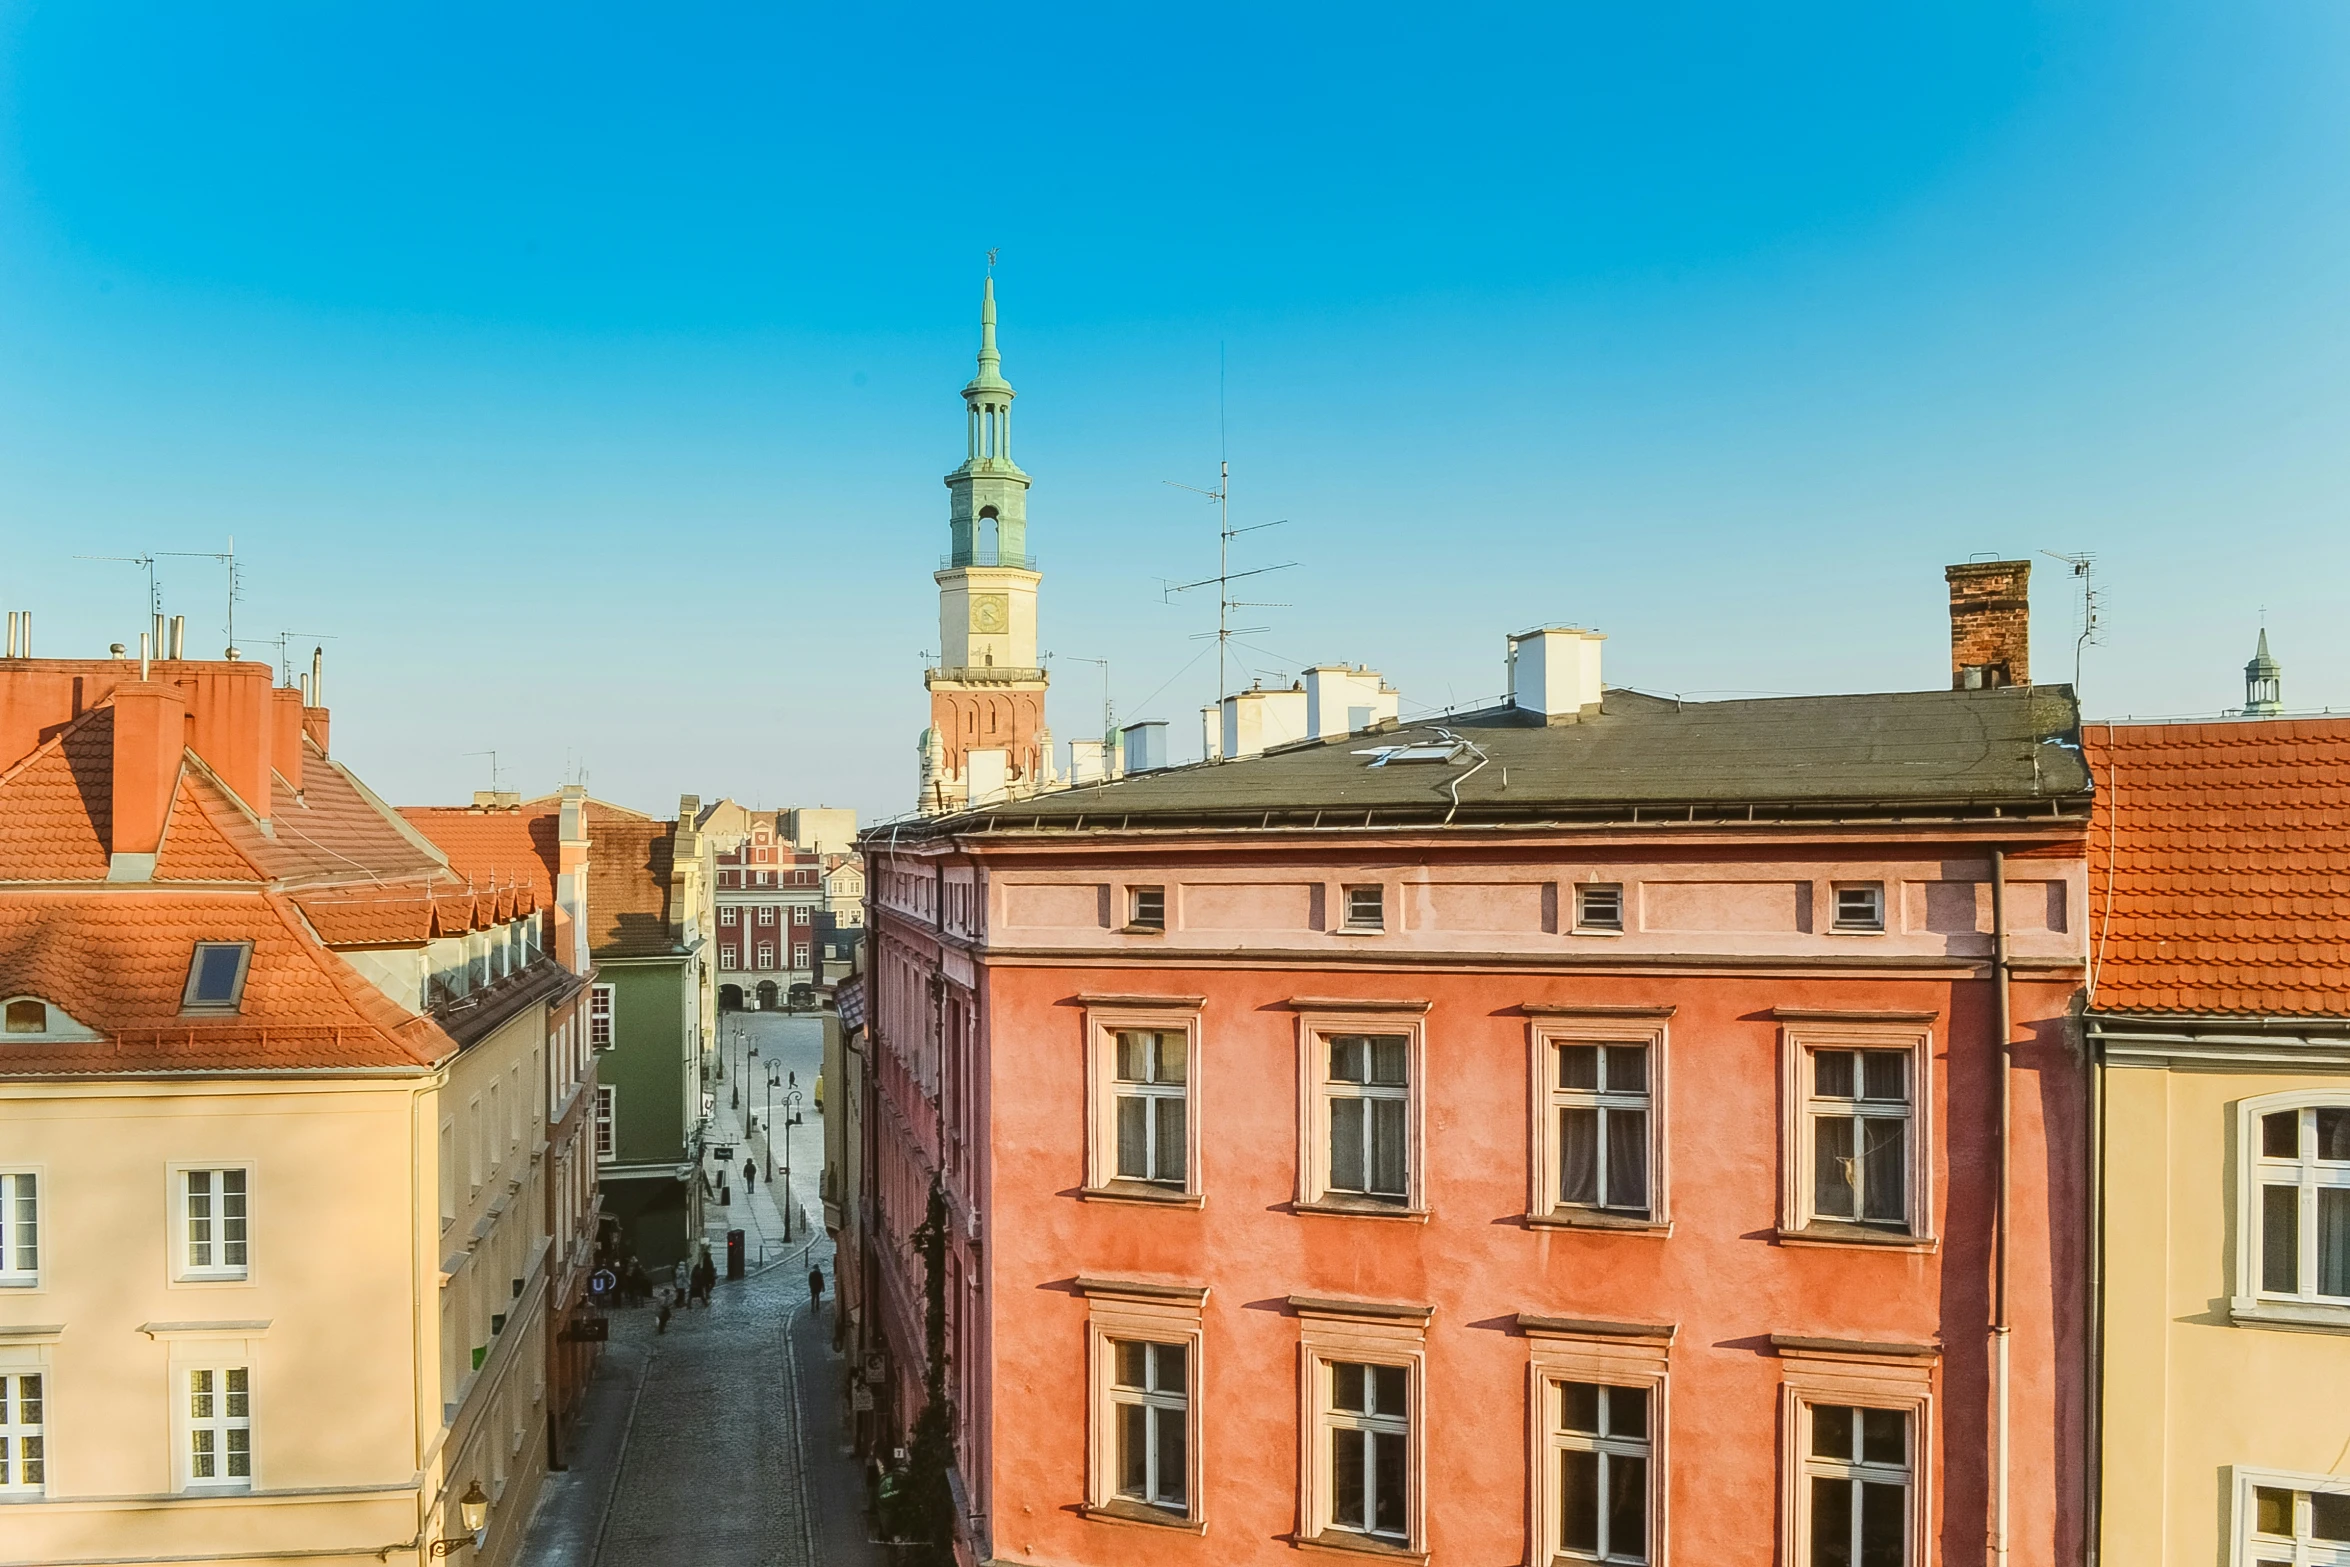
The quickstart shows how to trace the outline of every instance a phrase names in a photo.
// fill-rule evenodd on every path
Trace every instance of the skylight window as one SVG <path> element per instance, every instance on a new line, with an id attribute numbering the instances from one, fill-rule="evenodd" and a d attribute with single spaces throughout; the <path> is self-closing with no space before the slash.
<path id="1" fill-rule="evenodd" d="M 1352 753 L 1372 757 L 1367 766 L 1380 767 L 1400 763 L 1447 763 L 1457 760 L 1465 748 L 1458 741 L 1377 746 Z"/>
<path id="2" fill-rule="evenodd" d="M 194 948 L 183 998 L 183 1011 L 233 1012 L 239 1009 L 252 948 L 249 942 L 197 942 Z"/>

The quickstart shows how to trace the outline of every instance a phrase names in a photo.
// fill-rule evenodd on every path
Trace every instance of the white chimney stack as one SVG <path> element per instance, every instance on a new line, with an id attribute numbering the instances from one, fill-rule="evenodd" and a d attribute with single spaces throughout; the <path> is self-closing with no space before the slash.
<path id="1" fill-rule="evenodd" d="M 1584 714 L 1598 712 L 1602 697 L 1601 652 L 1602 634 L 1574 627 L 1543 627 L 1516 634 L 1507 639 L 1510 705 L 1555 721 L 1572 720 Z"/>
<path id="2" fill-rule="evenodd" d="M 1385 685 L 1379 673 L 1360 666 L 1333 665 L 1311 667 L 1304 672 L 1304 688 L 1307 696 L 1306 739 L 1344 737 L 1398 717 L 1398 693 Z"/>

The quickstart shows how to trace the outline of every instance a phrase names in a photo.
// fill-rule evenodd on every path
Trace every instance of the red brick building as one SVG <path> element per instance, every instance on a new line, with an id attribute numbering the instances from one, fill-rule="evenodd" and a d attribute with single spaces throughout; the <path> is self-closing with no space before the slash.
<path id="1" fill-rule="evenodd" d="M 883 1369 L 873 1444 L 900 1443 L 921 1399 L 924 1268 L 907 1243 L 936 1183 L 952 1216 L 943 1268 L 962 1556 L 1034 1563 L 1274 1563 L 1323 1547 L 1411 1561 L 1809 1562 L 2076 1561 L 2083 1540 L 2085 1092 L 2067 1016 L 2082 976 L 2086 775 L 2071 692 L 1954 675 L 1949 691 L 1696 704 L 1603 687 L 1595 635 L 1555 629 L 1512 638 L 1510 706 L 1336 737 L 871 833 L 867 1267 L 858 1343 Z M 2023 670 L 2015 645 L 1974 661 Z"/>
<path id="2" fill-rule="evenodd" d="M 721 1010 L 774 1009 L 787 1004 L 792 986 L 814 984 L 820 962 L 818 920 L 825 901 L 823 857 L 795 846 L 783 828 L 781 812 L 745 812 L 738 831 L 718 831 L 732 805 L 723 802 L 704 813 L 705 830 L 711 831 L 716 881 L 715 947 Z"/>

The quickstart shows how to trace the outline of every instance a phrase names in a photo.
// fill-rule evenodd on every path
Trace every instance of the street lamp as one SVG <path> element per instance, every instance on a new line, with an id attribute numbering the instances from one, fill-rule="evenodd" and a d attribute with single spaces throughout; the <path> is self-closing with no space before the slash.
<path id="1" fill-rule="evenodd" d="M 428 1540 L 420 1533 L 417 1539 L 402 1544 L 383 1547 L 377 1553 L 379 1560 L 388 1561 L 391 1552 L 421 1548 L 430 1559 L 446 1558 L 462 1547 L 478 1550 L 485 1544 L 490 1499 L 476 1478 L 458 1502 L 461 1523 L 466 1533 L 450 1537 Z"/>
<path id="2" fill-rule="evenodd" d="M 796 1085 L 796 1072 L 788 1074 L 790 1085 L 783 1099 L 786 1116 L 783 1124 L 784 1150 L 782 1170 L 784 1191 L 781 1205 L 785 1230 L 784 1241 L 788 1245 L 791 1239 L 790 1129 L 798 1120 L 797 1110 L 803 1098 Z"/>

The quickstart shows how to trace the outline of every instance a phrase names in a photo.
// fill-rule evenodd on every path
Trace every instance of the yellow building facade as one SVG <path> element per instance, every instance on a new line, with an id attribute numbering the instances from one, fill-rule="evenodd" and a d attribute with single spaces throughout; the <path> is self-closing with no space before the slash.
<path id="1" fill-rule="evenodd" d="M 2096 1061 L 2097 1280 L 2093 1313 L 2097 1560 L 2112 1567 L 2350 1567 L 2350 896 L 2350 843 L 2350 720 L 2091 726 L 2084 734 L 2098 794 L 2090 879 L 2094 949 L 2086 1033 Z"/>

